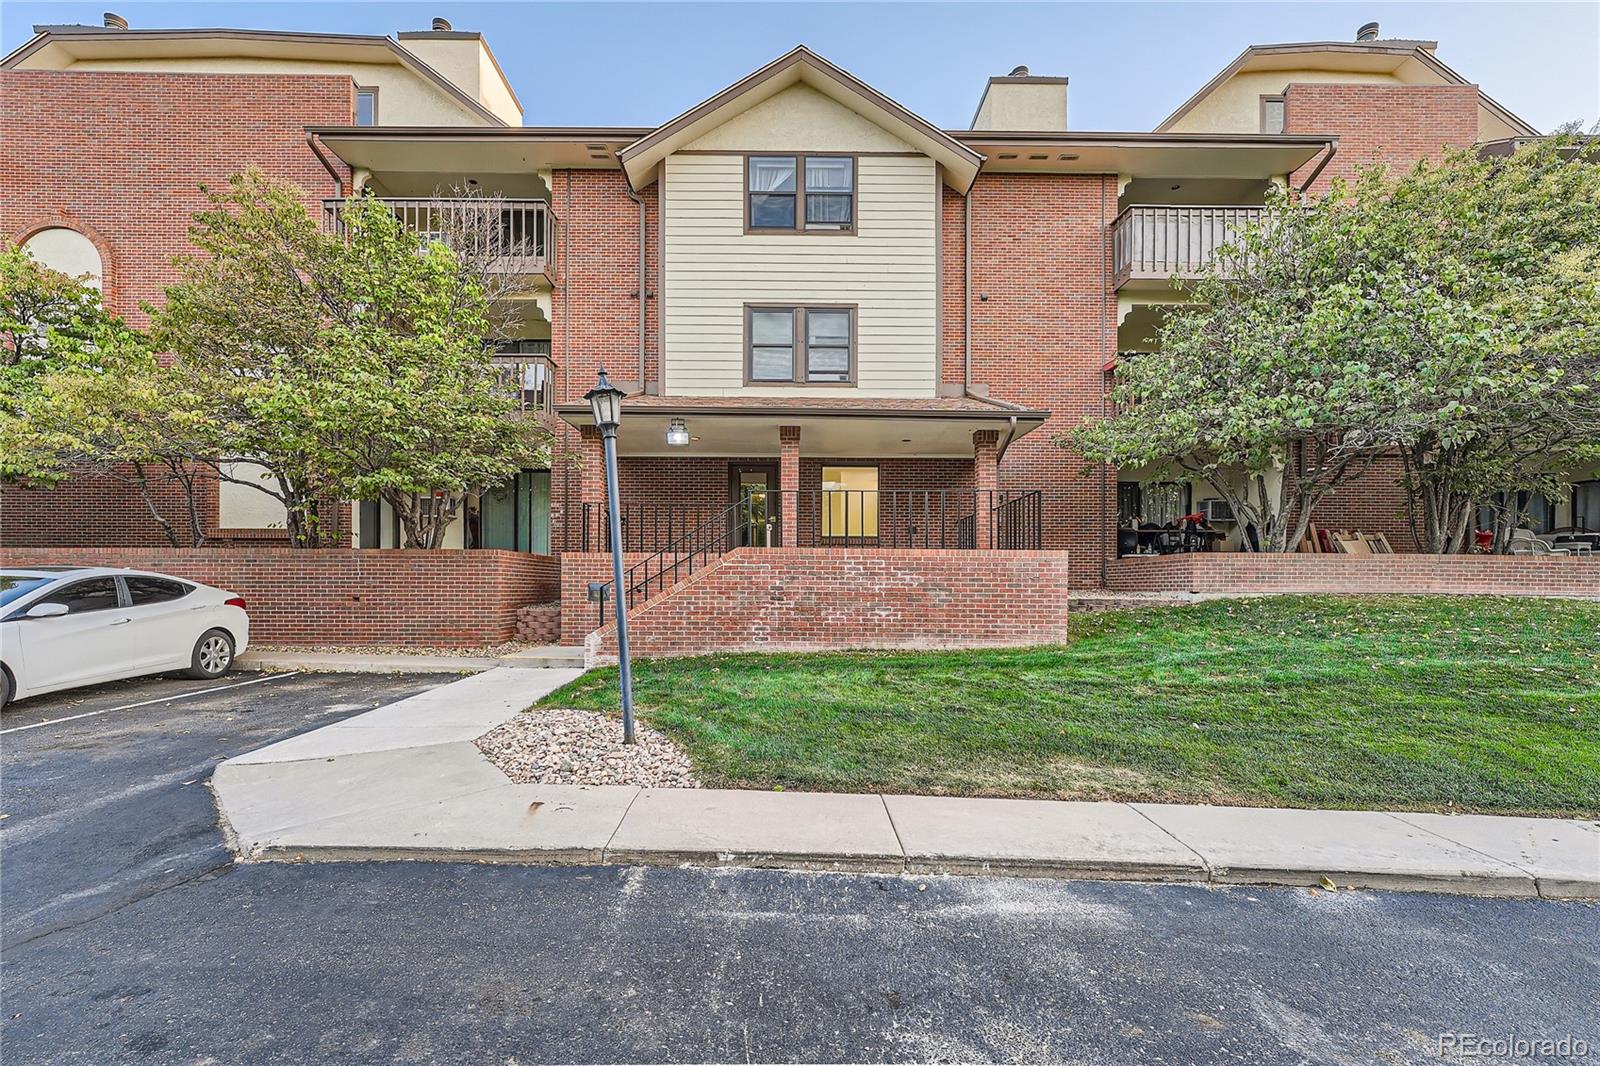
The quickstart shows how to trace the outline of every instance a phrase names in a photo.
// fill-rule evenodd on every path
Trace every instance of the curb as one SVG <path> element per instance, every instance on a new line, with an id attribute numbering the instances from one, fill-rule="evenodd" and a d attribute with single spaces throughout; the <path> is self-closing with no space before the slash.
<path id="1" fill-rule="evenodd" d="M 1256 868 L 1176 867 L 1169 864 L 1001 860 L 933 860 L 887 854 L 839 856 L 772 852 L 627 849 L 461 849 L 414 847 L 313 846 L 302 847 L 268 844 L 239 855 L 236 861 L 270 863 L 393 861 L 444 862 L 564 867 L 583 866 L 788 870 L 797 872 L 918 876 L 974 876 L 1093 881 L 1117 881 L 1245 887 L 1325 888 L 1329 880 L 1340 890 L 1373 890 L 1583 902 L 1600 900 L 1600 880 L 1584 882 L 1531 876 L 1456 877 L 1370 871 L 1311 871 L 1299 868 Z"/>

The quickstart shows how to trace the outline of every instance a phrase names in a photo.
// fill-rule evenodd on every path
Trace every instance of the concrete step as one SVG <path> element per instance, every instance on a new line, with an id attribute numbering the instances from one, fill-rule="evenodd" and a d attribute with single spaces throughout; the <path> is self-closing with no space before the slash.
<path id="1" fill-rule="evenodd" d="M 540 645 L 527 648 L 522 651 L 495 659 L 495 665 L 514 668 L 580 668 L 584 667 L 584 651 L 582 647 L 572 647 L 556 645 Z"/>

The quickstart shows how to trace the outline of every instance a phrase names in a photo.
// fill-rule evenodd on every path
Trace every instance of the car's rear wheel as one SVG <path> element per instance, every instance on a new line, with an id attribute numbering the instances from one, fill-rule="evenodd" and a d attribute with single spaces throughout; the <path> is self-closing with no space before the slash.
<path id="1" fill-rule="evenodd" d="M 0 666 L 0 710 L 11 703 L 14 693 L 14 686 L 10 671 Z"/>
<path id="2" fill-rule="evenodd" d="M 231 637 L 222 629 L 212 629 L 203 634 L 198 640 L 193 650 L 188 676 L 199 679 L 214 679 L 228 672 L 233 663 L 234 643 Z"/>

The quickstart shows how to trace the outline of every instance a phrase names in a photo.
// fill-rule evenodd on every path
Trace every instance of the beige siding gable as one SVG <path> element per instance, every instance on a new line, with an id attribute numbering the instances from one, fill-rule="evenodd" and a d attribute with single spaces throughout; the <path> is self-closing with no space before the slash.
<path id="1" fill-rule="evenodd" d="M 874 396 L 934 396 L 937 389 L 937 305 L 936 204 L 940 191 L 935 163 L 924 155 L 863 155 L 858 162 L 858 235 L 752 234 L 744 233 L 743 155 L 729 154 L 675 154 L 667 160 L 662 180 L 665 228 L 664 287 L 665 327 L 664 391 L 677 395 Z M 744 386 L 744 306 L 748 303 L 857 305 L 857 384 L 853 386 Z M 741 150 L 806 150 L 792 141 L 772 141 L 760 149 L 741 144 Z M 813 150 L 849 150 L 832 141 Z"/>
<path id="2" fill-rule="evenodd" d="M 914 150 L 909 144 L 857 113 L 807 85 L 796 85 L 745 111 L 686 146 L 685 151 L 725 150 L 742 152 L 763 151 L 909 152 Z"/>

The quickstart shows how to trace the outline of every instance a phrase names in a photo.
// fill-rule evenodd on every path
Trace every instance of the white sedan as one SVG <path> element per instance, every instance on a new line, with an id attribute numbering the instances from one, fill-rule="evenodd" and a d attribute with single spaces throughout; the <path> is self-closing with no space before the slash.
<path id="1" fill-rule="evenodd" d="M 0 569 L 0 707 L 15 699 L 118 679 L 178 670 L 200 679 L 221 677 L 248 645 L 249 625 L 245 601 L 228 591 L 158 573 L 95 567 L 47 567 Z"/>

